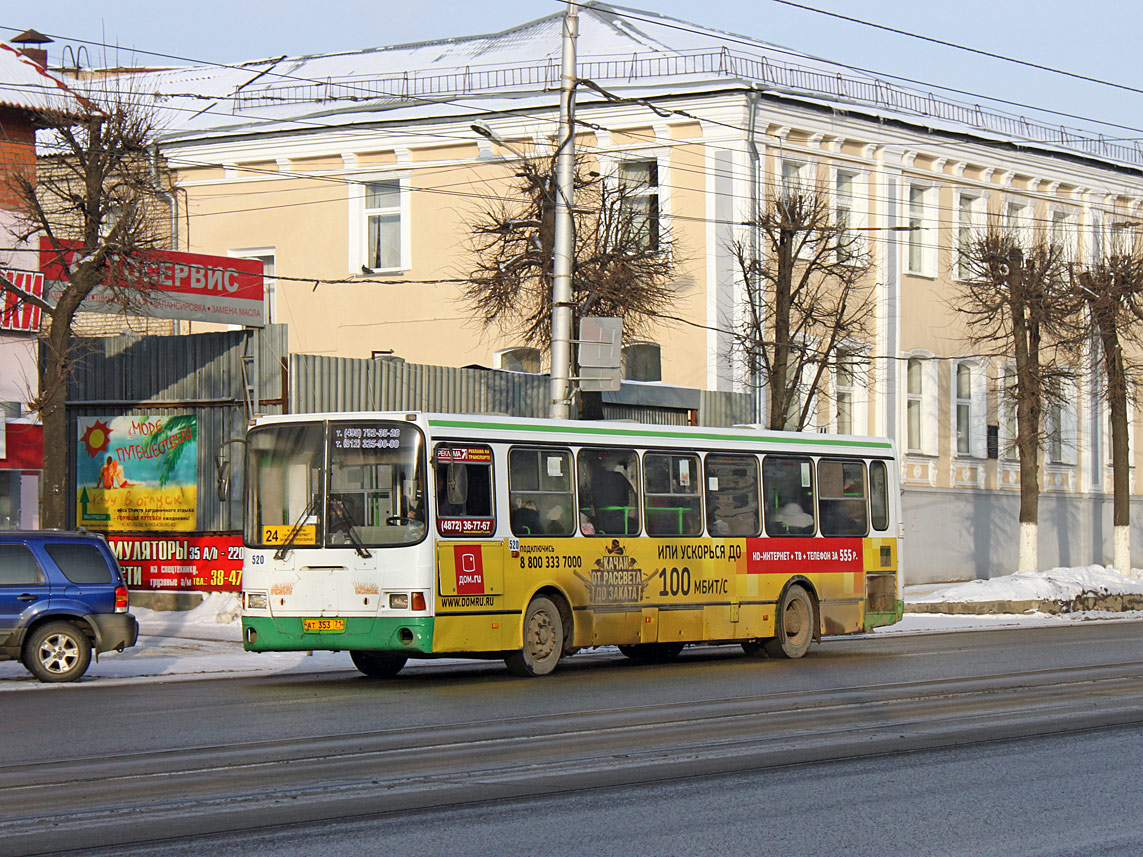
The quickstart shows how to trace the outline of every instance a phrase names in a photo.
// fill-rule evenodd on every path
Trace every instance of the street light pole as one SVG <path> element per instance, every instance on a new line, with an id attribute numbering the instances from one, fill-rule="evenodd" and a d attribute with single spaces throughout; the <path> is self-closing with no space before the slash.
<path id="1" fill-rule="evenodd" d="M 572 0 L 568 0 L 563 22 L 559 140 L 556 167 L 557 192 L 555 201 L 550 390 L 550 417 L 565 419 L 569 417 L 571 357 L 573 238 L 572 207 L 574 164 L 574 101 L 577 78 L 576 43 L 578 32 L 578 5 Z"/>

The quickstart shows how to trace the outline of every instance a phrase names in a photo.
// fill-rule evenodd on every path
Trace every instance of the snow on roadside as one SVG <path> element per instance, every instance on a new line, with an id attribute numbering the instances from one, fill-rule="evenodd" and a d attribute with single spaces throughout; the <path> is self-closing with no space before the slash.
<path id="1" fill-rule="evenodd" d="M 986 580 L 975 580 L 933 590 L 910 592 L 907 586 L 905 595 L 906 607 L 911 603 L 1014 601 L 1031 601 L 1042 600 L 1065 601 L 1072 600 L 1085 593 L 1100 595 L 1143 594 L 1143 572 L 1135 569 L 1129 577 L 1113 569 L 1097 565 L 1057 569 L 1041 572 L 1025 571 Z"/>

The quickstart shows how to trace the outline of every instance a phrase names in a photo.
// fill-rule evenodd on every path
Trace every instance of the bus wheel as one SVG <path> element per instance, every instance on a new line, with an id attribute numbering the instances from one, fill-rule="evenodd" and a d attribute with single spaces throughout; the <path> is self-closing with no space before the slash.
<path id="1" fill-rule="evenodd" d="M 523 627 L 523 644 L 521 650 L 508 654 L 505 659 L 508 670 L 515 675 L 524 677 L 545 675 L 553 671 L 561 656 L 564 642 L 563 622 L 557 606 L 548 598 L 540 596 L 533 599 L 526 610 Z"/>
<path id="2" fill-rule="evenodd" d="M 768 655 L 779 658 L 799 658 L 806 654 L 813 639 L 813 624 L 814 610 L 810 595 L 803 587 L 794 585 L 787 589 L 776 617 L 776 636 L 765 643 L 765 649 Z"/>
<path id="3" fill-rule="evenodd" d="M 660 664 L 672 662 L 682 651 L 684 644 L 680 643 L 647 643 L 645 644 L 621 645 L 617 647 L 622 654 L 636 663 L 647 664 Z"/>
<path id="4" fill-rule="evenodd" d="M 365 651 L 351 651 L 350 656 L 355 667 L 365 675 L 371 678 L 387 678 L 395 676 L 404 666 L 408 660 L 405 656 L 381 652 Z"/>

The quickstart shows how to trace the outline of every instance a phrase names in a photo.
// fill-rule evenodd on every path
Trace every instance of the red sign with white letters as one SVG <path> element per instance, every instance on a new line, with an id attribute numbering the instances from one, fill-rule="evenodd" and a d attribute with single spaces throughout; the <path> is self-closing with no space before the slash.
<path id="1" fill-rule="evenodd" d="M 0 330 L 35 332 L 39 329 L 41 318 L 41 307 L 29 301 L 22 300 L 6 288 L 0 295 Z M 44 274 L 35 272 L 0 270 L 0 274 L 18 289 L 35 297 L 42 298 L 44 289 Z"/>
<path id="2" fill-rule="evenodd" d="M 134 296 L 130 305 L 130 312 L 148 316 L 256 326 L 264 326 L 263 264 L 258 260 L 214 256 L 167 250 L 148 250 L 136 254 L 130 259 L 111 259 L 108 280 L 84 300 L 82 310 L 92 312 L 123 312 L 122 296 L 115 293 L 124 288 L 138 289 L 141 296 Z M 40 237 L 41 270 L 48 281 L 48 294 L 60 292 L 60 283 L 68 279 L 65 265 L 73 265 L 80 261 L 82 247 L 76 242 L 58 242 L 63 252 L 57 252 L 49 238 Z"/>
<path id="3" fill-rule="evenodd" d="M 458 595 L 475 595 L 484 594 L 485 589 L 481 549 L 480 545 L 454 545 L 454 557 L 457 591 Z"/>
<path id="4" fill-rule="evenodd" d="M 746 543 L 747 574 L 839 573 L 855 572 L 860 573 L 864 571 L 862 538 L 747 538 Z"/>

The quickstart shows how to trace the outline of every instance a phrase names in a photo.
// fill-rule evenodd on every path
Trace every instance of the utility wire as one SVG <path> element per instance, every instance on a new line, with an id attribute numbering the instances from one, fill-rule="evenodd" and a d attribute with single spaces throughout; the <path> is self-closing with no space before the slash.
<path id="1" fill-rule="evenodd" d="M 1143 89 L 1074 72 L 976 48 L 929 36 L 818 8 L 787 0 L 771 0 L 776 3 L 899 35 L 1015 64 L 1096 84 L 1115 88 L 1143 95 Z"/>

